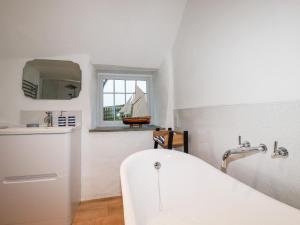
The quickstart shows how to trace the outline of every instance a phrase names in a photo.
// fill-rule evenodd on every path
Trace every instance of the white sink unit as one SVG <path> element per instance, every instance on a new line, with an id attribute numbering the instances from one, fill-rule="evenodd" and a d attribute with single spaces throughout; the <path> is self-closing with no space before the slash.
<path id="1" fill-rule="evenodd" d="M 0 225 L 71 225 L 74 214 L 80 200 L 81 186 L 81 133 L 79 127 L 73 128 L 59 128 L 14 128 L 0 129 Z"/>

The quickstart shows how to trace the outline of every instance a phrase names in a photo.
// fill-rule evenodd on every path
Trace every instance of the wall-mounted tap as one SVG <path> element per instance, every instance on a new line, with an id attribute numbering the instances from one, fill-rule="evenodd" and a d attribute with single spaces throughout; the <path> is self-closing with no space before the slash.
<path id="1" fill-rule="evenodd" d="M 238 147 L 242 148 L 243 147 L 251 147 L 251 145 L 249 141 L 244 141 L 242 144 L 241 136 L 239 136 L 238 139 L 238 144 L 239 142 Z"/>
<path id="2" fill-rule="evenodd" d="M 263 144 L 261 144 L 257 147 L 251 147 L 251 146 L 250 142 L 246 141 L 242 143 L 241 140 L 241 136 L 239 136 L 239 144 L 237 148 L 228 150 L 224 153 L 222 159 L 222 163 L 221 170 L 224 172 L 226 172 L 228 161 L 231 155 L 244 155 L 254 153 L 262 152 L 266 152 L 267 150 L 267 146 Z"/>
<path id="3" fill-rule="evenodd" d="M 272 158 L 286 158 L 290 155 L 289 154 L 287 149 L 283 147 L 278 147 L 278 143 L 279 142 L 275 141 L 274 146 L 274 151 L 272 155 Z"/>
<path id="4" fill-rule="evenodd" d="M 53 127 L 53 115 L 51 111 L 46 111 L 48 112 L 44 112 L 46 113 L 46 118 L 45 116 L 44 121 L 47 125 L 47 127 Z"/>

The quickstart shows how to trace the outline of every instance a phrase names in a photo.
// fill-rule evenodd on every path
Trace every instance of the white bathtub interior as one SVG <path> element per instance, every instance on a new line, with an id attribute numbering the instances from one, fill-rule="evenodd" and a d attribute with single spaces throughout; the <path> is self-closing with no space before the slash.
<path id="1" fill-rule="evenodd" d="M 121 172 L 122 187 L 125 211 L 125 217 L 126 225 L 162 225 L 173 224 L 190 225 L 197 224 L 214 225 L 218 224 L 245 225 L 252 225 L 256 224 L 273 225 L 287 224 L 292 225 L 300 225 L 300 212 L 296 209 L 271 198 L 253 189 L 216 169 L 203 161 L 193 156 L 174 151 L 158 150 L 146 150 L 130 157 L 122 163 Z M 161 162 L 161 168 L 159 172 L 153 167 L 156 161 Z M 161 199 L 159 201 L 159 189 L 160 187 Z"/>

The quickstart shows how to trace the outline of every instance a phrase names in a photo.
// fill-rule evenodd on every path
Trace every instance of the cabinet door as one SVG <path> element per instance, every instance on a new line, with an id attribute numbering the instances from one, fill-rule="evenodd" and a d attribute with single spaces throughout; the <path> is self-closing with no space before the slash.
<path id="1" fill-rule="evenodd" d="M 0 180 L 4 180 L 7 177 L 19 176 L 36 175 L 50 174 L 54 173 L 61 177 L 64 176 L 68 176 L 70 172 L 70 154 L 71 150 L 70 141 L 70 133 L 66 134 L 55 134 L 17 135 L 0 136 Z"/>
<path id="2" fill-rule="evenodd" d="M 65 177 L 61 178 L 43 179 L 28 182 L 5 182 L 0 184 L 0 197 L 1 201 L 0 208 L 0 225 L 13 224 L 48 224 L 52 221 L 64 220 L 68 219 L 71 220 L 71 210 L 69 190 L 69 177 Z"/>

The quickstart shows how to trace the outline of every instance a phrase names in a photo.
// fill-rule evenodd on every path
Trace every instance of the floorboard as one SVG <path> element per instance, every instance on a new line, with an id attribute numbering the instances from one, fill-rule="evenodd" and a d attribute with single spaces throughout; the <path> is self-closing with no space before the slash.
<path id="1" fill-rule="evenodd" d="M 79 207 L 77 211 L 72 225 L 124 225 L 123 209 L 122 198 L 120 197 L 114 197 L 112 198 L 94 200 L 83 202 L 81 202 Z"/>

